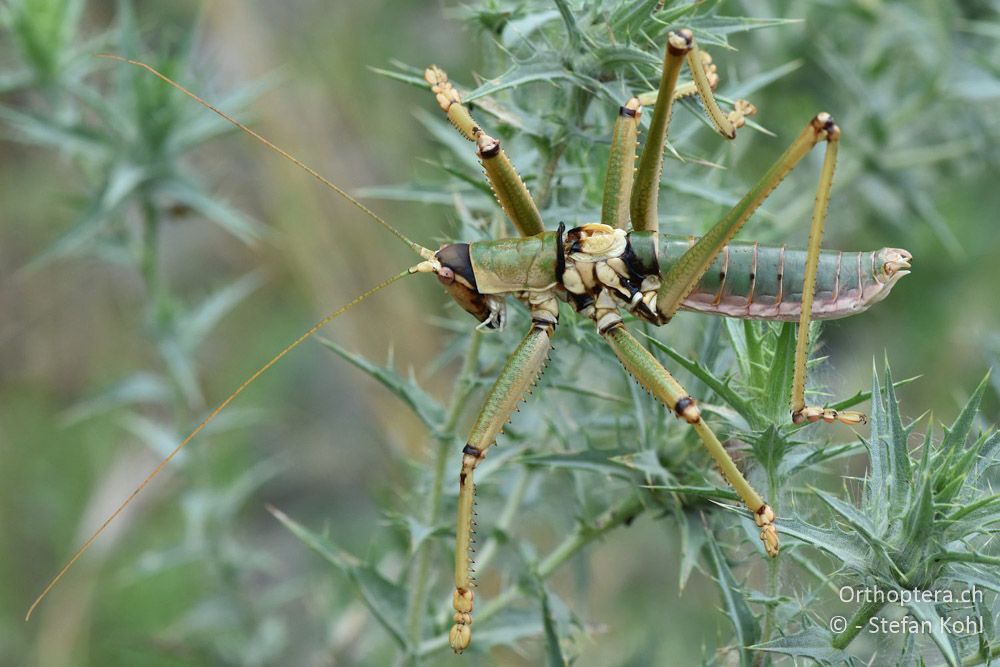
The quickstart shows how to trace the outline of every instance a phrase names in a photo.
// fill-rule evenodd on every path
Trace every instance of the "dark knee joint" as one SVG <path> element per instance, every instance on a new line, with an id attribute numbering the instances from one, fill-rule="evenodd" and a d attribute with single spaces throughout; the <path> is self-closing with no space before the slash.
<path id="1" fill-rule="evenodd" d="M 700 411 L 697 406 L 696 402 L 691 396 L 682 396 L 677 402 L 673 408 L 678 417 L 685 419 L 690 424 L 694 424 L 700 421 Z"/>

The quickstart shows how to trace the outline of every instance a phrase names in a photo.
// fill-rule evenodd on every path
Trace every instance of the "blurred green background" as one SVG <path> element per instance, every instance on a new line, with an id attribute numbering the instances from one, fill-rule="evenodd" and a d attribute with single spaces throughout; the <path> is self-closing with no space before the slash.
<path id="1" fill-rule="evenodd" d="M 332 572 L 263 509 L 269 503 L 311 527 L 327 526 L 340 544 L 360 555 L 375 554 L 393 537 L 380 506 L 398 503 L 411 473 L 404 461 L 426 459 L 424 430 L 381 386 L 313 343 L 305 345 L 240 399 L 239 424 L 195 443 L 90 552 L 26 625 L 21 619 L 31 600 L 79 543 L 159 459 L 155 440 L 116 410 L 79 408 L 137 369 L 157 369 L 161 362 L 145 311 L 143 279 L 126 263 L 94 257 L 60 259 L 31 272 L 24 267 L 64 233 L 77 215 L 82 183 L 68 155 L 25 145 L 4 125 L 0 144 L 0 664 L 370 664 L 370 644 L 353 641 L 372 622 L 343 577 Z M 822 377 L 839 397 L 868 386 L 872 360 L 887 354 L 897 377 L 923 376 L 899 391 L 910 418 L 930 409 L 946 422 L 1000 354 L 1000 238 L 998 222 L 1000 20 L 997 2 L 748 2 L 722 2 L 719 13 L 804 19 L 803 23 L 731 37 L 738 51 L 713 50 L 725 84 L 793 62 L 796 69 L 753 96 L 761 122 L 779 137 L 746 132 L 729 155 L 732 182 L 754 178 L 816 110 L 834 112 L 844 133 L 825 246 L 848 249 L 903 246 L 914 254 L 914 273 L 867 315 L 832 323 L 823 330 L 832 360 Z M 436 110 L 430 94 L 372 74 L 368 66 L 439 64 L 465 83 L 483 71 L 482 34 L 455 19 L 456 6 L 440 2 L 134 2 L 135 20 L 152 51 L 176 49 L 197 30 L 186 82 L 210 100 L 264 78 L 269 83 L 243 114 L 255 128 L 345 188 L 445 179 L 425 163 L 441 150 L 414 117 L 415 110 Z M 161 231 L 160 271 L 174 294 L 195 302 L 245 274 L 257 275 L 260 285 L 226 316 L 194 357 L 205 402 L 212 406 L 262 362 L 322 315 L 413 261 L 404 248 L 301 172 L 242 136 L 229 136 L 196 150 L 188 161 L 202 186 L 267 227 L 266 237 L 247 246 L 196 214 L 174 217 Z M 678 599 L 675 537 L 646 522 L 593 546 L 582 556 L 601 577 L 577 599 L 572 571 L 556 581 L 562 593 L 609 637 L 586 649 L 580 664 L 692 664 L 729 639 L 712 582 L 696 577 Z M 414 280 L 392 287 L 339 320 L 325 333 L 349 349 L 412 371 L 430 392 L 444 393 L 458 369 L 456 361 L 432 366 L 449 338 L 439 318 L 457 319 L 434 280 Z M 766 221 L 750 223 L 744 237 L 804 244 L 814 171 L 777 192 Z M 432 247 L 446 238 L 452 208 L 379 201 L 371 205 L 412 238 Z M 499 648 L 489 657 L 437 655 L 442 664 L 536 664 L 530 641 L 523 654 Z M 116 3 L 89 2 L 80 20 L 82 35 L 94 37 L 115 23 Z M 0 99 L 7 108 L 38 108 L 37 92 L 13 92 Z M 5 72 L 18 69 L 18 49 L 7 32 L 0 43 Z M 438 594 L 450 578 L 451 560 L 444 554 L 432 562 Z M 659 615 L 635 630 L 637 600 L 655 602 Z M 568 529 L 572 519 L 553 509 L 552 532 Z M 998 422 L 998 383 L 983 416 Z M 671 340 L 682 350 L 697 350 L 697 341 Z M 502 333 L 512 350 L 520 333 Z M 93 77 L 120 67 L 106 62 Z"/>

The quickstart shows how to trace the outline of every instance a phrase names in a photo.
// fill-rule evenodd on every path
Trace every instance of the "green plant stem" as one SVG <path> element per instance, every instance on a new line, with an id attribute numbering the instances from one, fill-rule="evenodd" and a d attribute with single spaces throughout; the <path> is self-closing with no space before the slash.
<path id="1" fill-rule="evenodd" d="M 534 475 L 529 469 L 522 470 L 509 495 L 492 531 L 476 559 L 476 567 L 485 571 L 501 543 L 497 536 L 508 532 L 519 510 L 529 483 Z"/>
<path id="2" fill-rule="evenodd" d="M 599 538 L 612 529 L 635 518 L 644 508 L 642 497 L 638 494 L 633 494 L 623 501 L 605 511 L 589 524 L 579 524 L 574 532 L 561 543 L 534 567 L 538 581 L 545 580 L 567 561 L 589 543 Z M 476 615 L 476 620 L 481 623 L 486 621 L 505 608 L 527 590 L 520 584 L 516 584 L 501 592 L 485 605 Z M 424 656 L 447 647 L 447 637 L 442 635 L 421 643 L 417 655 Z"/>
<path id="3" fill-rule="evenodd" d="M 554 0 L 566 27 L 567 34 L 571 48 L 578 50 L 583 40 L 583 36 L 576 22 L 573 11 L 565 0 Z"/>
<path id="4" fill-rule="evenodd" d="M 160 211 L 149 195 L 145 193 L 140 200 L 143 214 L 143 231 L 141 255 L 139 261 L 139 267 L 147 288 L 150 320 L 155 332 L 159 334 L 166 323 L 168 315 L 167 300 L 163 286 L 159 266 L 159 244 L 161 221 Z"/>
<path id="5" fill-rule="evenodd" d="M 775 626 L 775 606 L 773 601 L 777 599 L 779 591 L 780 571 L 782 559 L 778 558 L 768 558 L 767 563 L 768 570 L 767 589 L 768 602 L 766 606 L 762 632 L 761 642 L 769 641 Z M 773 466 L 769 465 L 767 473 L 768 484 L 767 497 L 772 504 L 772 508 L 776 508 L 780 494 L 780 484 L 775 470 L 776 464 Z M 758 652 L 755 664 L 763 664 L 765 657 L 764 652 Z"/>
<path id="6" fill-rule="evenodd" d="M 426 511 L 427 525 L 433 527 L 438 521 L 441 510 L 446 463 L 452 450 L 457 422 L 460 417 L 478 365 L 482 334 L 476 329 L 471 335 L 469 346 L 460 374 L 453 387 L 444 423 L 435 435 L 436 446 L 433 478 Z M 430 564 L 430 552 L 425 543 L 416 555 L 416 562 L 411 579 L 411 595 L 407 612 L 407 634 L 411 648 L 418 646 L 423 632 L 424 610 Z"/>
<path id="7" fill-rule="evenodd" d="M 568 132 L 562 129 L 550 144 L 550 153 L 549 158 L 543 167 L 536 196 L 536 204 L 540 211 L 548 207 L 551 199 L 555 177 L 559 163 L 568 146 L 569 140 Z M 579 127 L 593 97 L 584 91 L 576 88 L 571 93 L 569 108 L 572 109 L 570 121 L 573 127 Z"/>
<path id="8" fill-rule="evenodd" d="M 834 636 L 832 643 L 832 647 L 839 650 L 845 649 L 862 629 L 866 626 L 869 620 L 882 609 L 885 603 L 872 601 L 864 604 L 858 609 L 848 622 L 844 631 Z"/>
<path id="9" fill-rule="evenodd" d="M 963 659 L 962 666 L 969 667 L 986 663 L 992 663 L 995 659 L 1000 658 L 1000 645 L 995 645 L 990 647 L 985 653 L 981 650 L 975 654 L 974 654 Z"/>
<path id="10" fill-rule="evenodd" d="M 580 524 L 571 536 L 565 540 L 543 560 L 538 564 L 536 571 L 539 577 L 544 579 L 551 575 L 555 570 L 587 544 L 597 539 L 613 528 L 627 521 L 631 521 L 643 508 L 642 498 L 638 494 L 634 494 L 616 506 L 608 509 L 594 520 L 592 524 Z"/>
<path id="11" fill-rule="evenodd" d="M 140 269 L 149 294 L 152 300 L 156 300 L 160 287 L 158 267 L 159 212 L 148 196 L 142 196 L 143 227 L 142 248 L 140 260 Z"/>

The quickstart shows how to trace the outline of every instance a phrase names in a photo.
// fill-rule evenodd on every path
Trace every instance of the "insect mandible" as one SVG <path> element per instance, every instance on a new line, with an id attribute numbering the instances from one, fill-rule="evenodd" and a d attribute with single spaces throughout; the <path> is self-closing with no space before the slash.
<path id="1" fill-rule="evenodd" d="M 657 326 L 667 324 L 680 309 L 739 318 L 798 322 L 790 412 L 792 423 L 820 421 L 859 424 L 866 418 L 860 413 L 807 404 L 805 394 L 809 323 L 813 319 L 832 319 L 859 313 L 886 296 L 897 281 L 909 272 L 911 255 L 903 249 L 887 248 L 870 252 L 833 252 L 820 249 L 841 131 L 828 113 L 815 114 L 786 150 L 737 204 L 699 239 L 660 233 L 657 208 L 664 152 L 673 103 L 681 97 L 698 96 L 716 132 L 731 140 L 755 108 L 739 99 L 728 114 L 723 112 L 712 93 L 719 79 L 710 58 L 698 48 L 689 29 L 669 33 L 658 92 L 624 101 L 613 129 L 600 222 L 547 231 L 538 208 L 500 144 L 476 122 L 443 71 L 431 66 L 424 77 L 450 122 L 474 147 L 497 200 L 521 236 L 490 241 L 446 244 L 435 252 L 413 242 L 339 187 L 274 144 L 144 63 L 126 61 L 147 69 L 313 175 L 396 236 L 420 256 L 420 262 L 371 289 L 317 323 L 251 375 L 169 454 L 89 537 L 31 605 L 30 613 L 108 526 L 164 467 L 212 420 L 261 375 L 326 324 L 377 291 L 407 275 L 430 272 L 483 329 L 502 329 L 508 296 L 523 302 L 531 313 L 531 326 L 489 391 L 461 453 L 455 554 L 454 619 L 448 642 L 457 653 L 470 646 L 474 596 L 470 570 L 475 471 L 520 400 L 541 375 L 559 318 L 559 302 L 567 302 L 582 316 L 591 319 L 624 368 L 663 405 L 694 430 L 727 480 L 752 514 L 767 554 L 777 556 L 780 547 L 775 512 L 748 482 L 702 416 L 696 400 L 624 326 L 622 310 Z M 819 143 L 825 146 L 807 250 L 733 242 L 734 236 L 785 176 Z M 645 107 L 653 106 L 649 129 L 636 165 L 640 117 Z M 678 85 L 679 74 L 686 64 L 692 81 Z"/>

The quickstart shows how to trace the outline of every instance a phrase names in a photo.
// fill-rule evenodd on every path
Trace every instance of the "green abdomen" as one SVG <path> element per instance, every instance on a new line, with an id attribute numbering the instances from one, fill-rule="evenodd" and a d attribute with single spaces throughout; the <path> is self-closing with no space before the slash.
<path id="1" fill-rule="evenodd" d="M 683 309 L 747 319 L 797 320 L 801 310 L 802 286 L 805 271 L 806 251 L 753 243 L 733 243 L 726 247 L 682 304 Z M 882 251 L 862 252 L 846 252 L 824 249 L 820 255 L 812 317 L 819 319 L 832 319 L 847 316 L 864 310 L 887 294 L 893 281 L 879 280 L 883 270 Z M 695 238 L 661 234 L 659 258 L 662 276 L 666 274 L 672 265 L 694 242 Z"/>

